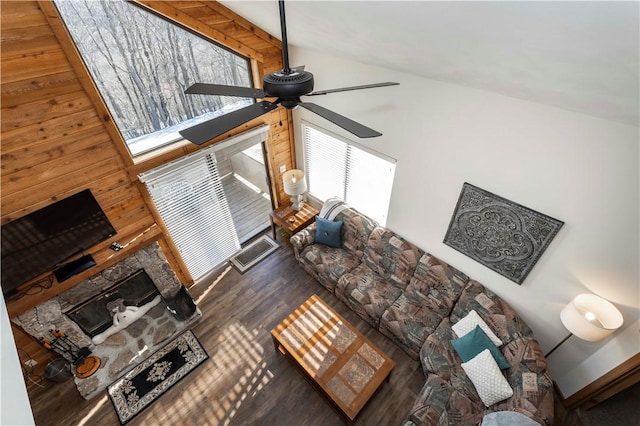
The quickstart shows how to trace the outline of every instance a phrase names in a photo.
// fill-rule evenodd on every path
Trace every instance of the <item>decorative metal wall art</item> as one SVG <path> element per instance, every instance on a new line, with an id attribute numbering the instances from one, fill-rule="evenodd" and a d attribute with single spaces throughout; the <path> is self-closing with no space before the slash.
<path id="1" fill-rule="evenodd" d="M 498 196 L 468 183 L 464 183 L 460 196 L 444 239 L 444 243 L 500 274 L 519 284 L 522 283 L 564 223 L 560 221 Z"/>

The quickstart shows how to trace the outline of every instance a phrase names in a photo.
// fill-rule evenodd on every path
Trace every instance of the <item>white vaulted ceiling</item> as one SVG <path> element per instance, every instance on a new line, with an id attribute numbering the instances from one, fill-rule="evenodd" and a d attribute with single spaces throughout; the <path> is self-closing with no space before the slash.
<path id="1" fill-rule="evenodd" d="M 522 2 L 340 1 L 287 1 L 286 12 L 289 44 L 368 64 L 489 91 L 637 126 L 639 122 L 640 3 L 636 1 L 624 2 Z M 277 1 L 234 1 L 222 0 L 223 4 L 280 39 L 279 17 Z"/>

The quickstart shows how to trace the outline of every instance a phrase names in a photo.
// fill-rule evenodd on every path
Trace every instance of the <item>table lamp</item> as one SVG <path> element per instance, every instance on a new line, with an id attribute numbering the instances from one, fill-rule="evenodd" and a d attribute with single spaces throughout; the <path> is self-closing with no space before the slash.
<path id="1" fill-rule="evenodd" d="M 580 294 L 562 309 L 560 315 L 562 323 L 571 333 L 551 350 L 546 356 L 548 356 L 573 335 L 575 335 L 584 340 L 594 342 L 602 340 L 621 327 L 623 323 L 623 319 L 622 315 L 616 307 L 608 301 L 598 296 L 591 294 Z"/>
<path id="2" fill-rule="evenodd" d="M 303 171 L 298 169 L 293 169 L 283 173 L 283 184 L 285 193 L 291 196 L 292 208 L 299 211 L 301 208 L 302 196 L 307 190 L 307 186 L 305 176 Z"/>

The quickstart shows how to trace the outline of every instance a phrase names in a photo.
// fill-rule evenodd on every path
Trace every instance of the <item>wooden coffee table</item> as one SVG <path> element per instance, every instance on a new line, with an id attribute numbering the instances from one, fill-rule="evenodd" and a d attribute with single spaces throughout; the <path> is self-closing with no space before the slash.
<path id="1" fill-rule="evenodd" d="M 396 363 L 379 349 L 315 294 L 314 295 L 274 328 L 271 332 L 276 350 L 291 360 L 331 403 L 352 423 L 357 415 L 379 387 L 388 377 Z"/>

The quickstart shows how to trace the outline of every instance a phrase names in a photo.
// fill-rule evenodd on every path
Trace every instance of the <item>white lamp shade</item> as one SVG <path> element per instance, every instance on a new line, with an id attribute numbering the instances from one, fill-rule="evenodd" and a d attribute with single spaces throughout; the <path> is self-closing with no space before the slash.
<path id="1" fill-rule="evenodd" d="M 595 342 L 605 338 L 623 325 L 623 317 L 617 308 L 610 302 L 602 298 L 592 294 L 580 294 L 562 309 L 560 316 L 563 324 L 571 333 L 584 340 Z"/>
<path id="2" fill-rule="evenodd" d="M 300 195 L 304 194 L 307 190 L 307 186 L 305 176 L 303 170 L 293 169 L 288 171 L 283 174 L 283 180 L 284 190 L 286 194 L 294 196 Z"/>

